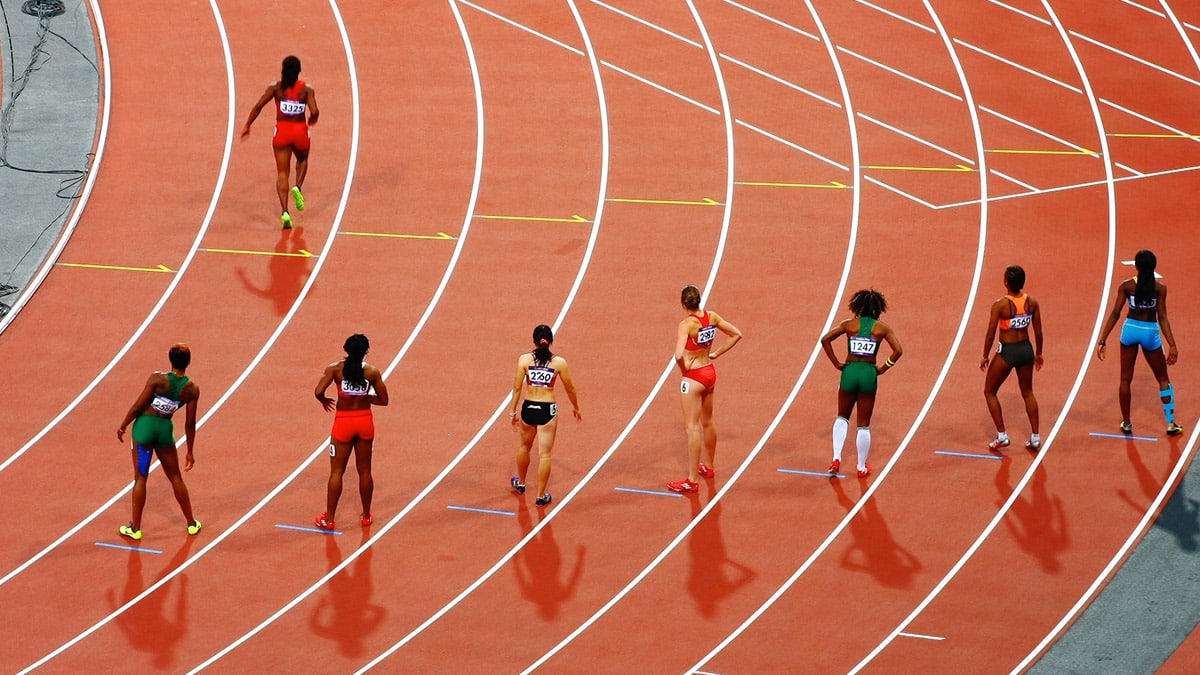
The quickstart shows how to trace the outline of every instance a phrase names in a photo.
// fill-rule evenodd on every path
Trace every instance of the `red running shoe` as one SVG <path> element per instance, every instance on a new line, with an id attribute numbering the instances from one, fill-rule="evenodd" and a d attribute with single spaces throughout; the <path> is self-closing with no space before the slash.
<path id="1" fill-rule="evenodd" d="M 373 514 L 360 514 L 361 524 L 363 527 L 367 527 L 373 524 Z"/>
<path id="2" fill-rule="evenodd" d="M 699 484 L 686 479 L 678 481 L 668 482 L 667 487 L 672 491 L 684 493 L 693 493 L 698 492 Z"/>
<path id="3" fill-rule="evenodd" d="M 865 478 L 871 475 L 871 468 L 869 464 L 867 464 L 864 469 L 857 470 L 857 478 Z"/>
<path id="4" fill-rule="evenodd" d="M 828 468 L 828 473 L 832 475 L 836 475 L 840 473 L 840 469 L 841 463 L 839 459 L 834 459 L 831 463 Z"/>
<path id="5" fill-rule="evenodd" d="M 333 530 L 335 525 L 333 521 L 329 519 L 327 513 L 322 513 L 315 518 L 314 522 L 317 527 L 324 530 Z"/>
<path id="6" fill-rule="evenodd" d="M 715 470 L 703 463 L 701 463 L 698 468 L 698 472 L 701 477 L 708 478 L 715 478 Z"/>

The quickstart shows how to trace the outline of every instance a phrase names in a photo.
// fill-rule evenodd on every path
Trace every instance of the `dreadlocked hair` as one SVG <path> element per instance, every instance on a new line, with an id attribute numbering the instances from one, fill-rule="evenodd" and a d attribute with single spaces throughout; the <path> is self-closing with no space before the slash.
<path id="1" fill-rule="evenodd" d="M 1139 305 L 1146 306 L 1156 294 L 1155 271 L 1157 262 L 1155 254 L 1148 250 L 1140 250 L 1135 257 L 1135 266 L 1138 273 L 1134 295 L 1135 299 Z"/>
<path id="2" fill-rule="evenodd" d="M 887 310 L 887 304 L 883 295 L 874 289 L 864 289 L 856 292 L 852 297 L 848 305 L 850 309 L 856 316 L 860 317 L 864 316 L 877 319 Z"/>
<path id="3" fill-rule="evenodd" d="M 346 339 L 344 347 L 347 356 L 343 362 L 342 376 L 345 381 L 360 386 L 365 386 L 367 382 L 363 368 L 363 359 L 369 350 L 369 340 L 365 335 L 355 334 Z"/>
<path id="4" fill-rule="evenodd" d="M 542 366 L 547 365 L 554 356 L 550 349 L 553 339 L 553 333 L 551 328 L 547 325 L 539 325 L 534 329 L 532 337 L 536 348 L 532 353 L 534 357 L 535 365 Z"/>

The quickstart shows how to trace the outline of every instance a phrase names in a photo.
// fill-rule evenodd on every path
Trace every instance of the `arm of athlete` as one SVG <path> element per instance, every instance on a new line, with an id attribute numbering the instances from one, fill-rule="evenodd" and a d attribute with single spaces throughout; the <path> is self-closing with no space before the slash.
<path id="1" fill-rule="evenodd" d="M 1165 284 L 1160 284 L 1158 291 L 1158 320 L 1163 339 L 1167 342 L 1168 350 L 1166 357 L 1166 364 L 1173 365 L 1177 362 L 1178 352 L 1176 344 L 1168 317 L 1166 305 L 1167 291 Z"/>
<path id="2" fill-rule="evenodd" d="M 512 425 L 514 429 L 518 427 L 519 418 L 518 411 L 527 362 L 526 357 L 528 355 L 523 355 L 518 361 L 516 372 L 512 388 L 509 417 Z"/>
<path id="3" fill-rule="evenodd" d="M 268 86 L 264 93 L 252 108 L 245 123 L 241 133 L 241 138 L 244 139 L 249 136 L 251 126 L 267 103 L 275 98 L 276 84 Z"/>
<path id="4" fill-rule="evenodd" d="M 199 394 L 200 396 L 199 387 L 193 382 L 189 382 L 187 386 L 192 389 L 192 398 L 186 402 L 185 415 L 186 451 L 182 469 L 189 472 L 194 467 L 194 440 L 196 432 L 196 425 Z"/>
<path id="5" fill-rule="evenodd" d="M 1032 306 L 1032 316 L 1031 320 L 1032 326 L 1033 341 L 1035 350 L 1035 370 L 1040 371 L 1044 363 L 1043 354 L 1043 336 L 1040 309 L 1040 304 L 1031 297 L 1029 302 Z"/>
<path id="6" fill-rule="evenodd" d="M 158 384 L 164 377 L 161 373 L 155 372 L 148 379 L 142 391 L 128 411 L 117 432 L 117 437 L 119 441 L 123 441 L 127 427 L 144 411 L 149 404 L 153 396 L 155 389 Z"/>
<path id="7" fill-rule="evenodd" d="M 336 370 L 336 363 L 327 367 L 324 371 L 314 391 L 314 395 L 325 411 L 330 412 L 334 411 L 336 407 L 334 400 L 326 395 L 327 388 L 333 381 Z"/>
<path id="8" fill-rule="evenodd" d="M 739 329 L 731 323 L 723 319 L 714 313 L 710 312 L 714 325 L 728 337 L 720 347 L 709 354 L 710 360 L 715 360 L 721 355 L 730 350 L 741 340 L 743 336 Z"/>
<path id="9" fill-rule="evenodd" d="M 566 360 L 561 358 L 556 368 L 568 397 L 573 407 L 573 415 L 576 421 L 581 421 L 581 413 L 578 402 L 576 388 L 569 370 Z"/>
<path id="10" fill-rule="evenodd" d="M 389 405 L 389 395 L 386 385 L 378 368 L 373 366 L 368 366 L 365 373 L 364 373 L 376 393 L 368 397 L 371 405 L 383 407 Z"/>
<path id="11" fill-rule="evenodd" d="M 306 85 L 307 94 L 306 105 L 308 112 L 308 125 L 313 126 L 317 123 L 319 116 L 319 109 L 316 101 L 315 90 L 310 86 Z"/>
<path id="12" fill-rule="evenodd" d="M 690 317 L 680 322 L 677 332 L 677 339 L 674 354 L 676 364 L 682 374 L 686 374 L 687 368 L 685 361 L 686 346 L 690 332 L 690 328 L 694 319 Z"/>
<path id="13" fill-rule="evenodd" d="M 886 325 L 884 327 L 885 331 L 882 337 L 888 344 L 892 352 L 882 365 L 876 365 L 877 372 L 880 374 L 884 373 L 894 367 L 903 354 L 903 349 L 899 340 L 890 326 Z M 879 326 L 879 321 L 874 325 Z"/>
<path id="14" fill-rule="evenodd" d="M 835 339 L 846 333 L 846 325 L 849 319 L 841 322 L 834 327 L 821 338 L 821 344 L 825 354 L 836 369 L 840 371 L 844 368 L 844 364 L 838 360 L 833 350 L 832 344 Z"/>
<path id="15" fill-rule="evenodd" d="M 1096 355 L 1099 360 L 1103 361 L 1105 358 L 1105 350 L 1107 337 L 1115 326 L 1120 317 L 1121 311 L 1127 300 L 1127 294 L 1125 291 L 1126 282 L 1122 282 L 1118 287 L 1116 295 L 1116 299 L 1112 310 L 1105 320 L 1100 333 L 1100 337 L 1096 349 Z"/>
<path id="16" fill-rule="evenodd" d="M 1003 301 L 997 300 L 991 307 L 988 326 L 984 341 L 983 350 L 983 354 L 980 366 L 981 371 L 986 371 L 989 365 L 990 359 L 992 355 L 992 347 L 999 321 L 999 314 L 1000 310 L 1003 305 Z"/>

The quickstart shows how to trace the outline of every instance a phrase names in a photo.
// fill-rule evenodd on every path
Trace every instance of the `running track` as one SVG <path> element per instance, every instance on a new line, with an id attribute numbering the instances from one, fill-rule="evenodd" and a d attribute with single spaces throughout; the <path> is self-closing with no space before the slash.
<path id="1" fill-rule="evenodd" d="M 410 671 L 805 672 L 1023 670 L 1063 631 L 1140 536 L 1194 455 L 1198 369 L 1192 354 L 1195 238 L 1188 207 L 1197 185 L 1200 10 L 1172 2 L 727 1 L 613 2 L 233 3 L 92 8 L 110 77 L 112 112 L 94 189 L 56 265 L 0 342 L 0 385 L 9 414 L 0 429 L 0 492 L 9 508 L 0 531 L 0 615 L 23 636 L 0 647 L 2 669 L 266 672 Z M 112 436 L 132 397 L 174 340 L 190 342 L 203 392 L 196 469 L 186 477 L 205 532 L 189 540 L 161 477 L 153 477 L 140 552 L 108 548 L 128 513 L 128 454 Z M 338 537 L 276 527 L 307 525 L 323 503 L 327 418 L 309 397 L 317 375 L 353 331 L 372 337 L 371 361 L 386 368 L 394 402 L 377 414 L 375 527 L 351 527 L 357 496 L 344 494 Z M 779 470 L 821 471 L 827 463 L 835 378 L 816 342 L 856 288 L 881 288 L 907 353 L 899 371 L 883 381 L 874 427 L 873 478 L 835 480 Z M 1113 287 L 1139 247 L 1157 251 L 1183 356 L 1172 373 L 1188 435 L 1167 441 L 1147 368 L 1138 366 L 1133 413 L 1138 442 L 1089 435 L 1115 429 L 1117 364 L 1090 356 Z M 977 365 L 987 309 L 1009 263 L 1023 264 L 1046 314 L 1046 367 L 1036 378 L 1045 448 L 1037 457 L 1018 449 L 1026 428 L 1013 383 L 1002 398 L 1015 442 L 999 461 L 934 453 L 980 453 L 990 433 Z M 553 323 L 581 388 L 584 423 L 561 426 L 549 509 L 507 492 L 515 438 L 500 416 L 515 358 L 536 323 Z M 691 281 L 748 336 L 721 364 L 718 476 L 693 497 L 652 494 L 683 473 L 683 438 L 670 356 L 680 286 Z M 234 134 L 284 54 L 261 35 L 289 35 L 322 102 L 305 210 L 290 234 L 276 229 L 266 119 L 243 144 Z M 204 94 L 184 121 L 163 96 L 183 83 Z M 1182 673 L 1200 654 L 1193 638 L 1167 664 Z"/>

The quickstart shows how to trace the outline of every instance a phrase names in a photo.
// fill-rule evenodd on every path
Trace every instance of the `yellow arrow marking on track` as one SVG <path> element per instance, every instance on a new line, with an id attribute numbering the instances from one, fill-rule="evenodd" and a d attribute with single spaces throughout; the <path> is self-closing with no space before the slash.
<path id="1" fill-rule="evenodd" d="M 815 188 L 820 189 L 844 189 L 849 187 L 837 181 L 831 181 L 826 184 L 815 184 L 797 183 L 775 182 L 749 181 L 736 181 L 734 184 L 750 186 L 781 187 Z"/>
<path id="2" fill-rule="evenodd" d="M 1196 139 L 1200 138 L 1200 134 L 1174 134 L 1152 133 L 1113 133 L 1108 135 L 1111 137 L 1138 138 L 1177 138 Z"/>
<path id="3" fill-rule="evenodd" d="M 552 217 L 518 216 L 494 215 L 475 214 L 474 218 L 484 219 L 507 220 L 547 222 L 562 222 L 585 223 L 591 221 L 578 215 L 574 215 L 570 218 Z"/>
<path id="4" fill-rule="evenodd" d="M 1043 155 L 1086 155 L 1098 157 L 1100 153 L 1086 149 L 1078 150 L 1042 150 L 1020 149 L 993 149 L 986 152 L 1001 154 L 1020 154 Z"/>
<path id="5" fill-rule="evenodd" d="M 252 255 L 258 255 L 288 257 L 314 257 L 313 253 L 303 249 L 297 252 L 286 252 L 264 251 L 228 249 L 208 248 L 201 248 L 197 250 L 207 252 Z"/>
<path id="6" fill-rule="evenodd" d="M 971 172 L 976 170 L 968 166 L 959 164 L 952 168 L 948 167 L 930 167 L 908 166 L 870 165 L 863 167 L 867 169 L 882 170 L 909 171 L 949 172 Z"/>
<path id="7" fill-rule="evenodd" d="M 164 272 L 169 273 L 175 272 L 163 264 L 155 267 L 144 267 L 122 266 L 93 264 L 71 263 L 56 263 L 57 265 L 65 267 L 127 271 L 151 272 L 160 273 Z"/>
<path id="8" fill-rule="evenodd" d="M 721 203 L 707 197 L 700 201 L 680 200 L 667 200 L 645 199 L 617 198 L 611 198 L 607 200 L 611 202 L 626 203 L 634 203 L 655 204 L 678 205 L 717 206 L 722 205 Z"/>
<path id="9" fill-rule="evenodd" d="M 443 232 L 439 232 L 435 235 L 398 234 L 394 233 L 377 233 L 367 232 L 339 231 L 339 234 L 355 236 L 414 239 L 435 240 L 451 240 L 456 237 Z"/>

